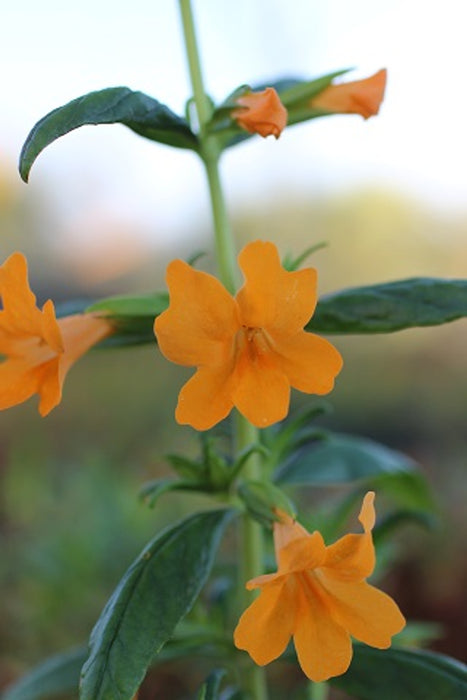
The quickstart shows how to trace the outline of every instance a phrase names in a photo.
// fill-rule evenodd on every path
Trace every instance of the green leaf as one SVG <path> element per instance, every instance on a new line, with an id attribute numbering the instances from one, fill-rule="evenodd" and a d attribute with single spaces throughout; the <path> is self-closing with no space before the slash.
<path id="1" fill-rule="evenodd" d="M 309 444 L 292 453 L 282 466 L 276 472 L 275 481 L 280 484 L 330 485 L 338 483 L 369 483 L 376 488 L 384 490 L 407 507 L 431 510 L 434 505 L 428 487 L 415 462 L 405 455 L 369 439 L 351 435 L 323 432 L 323 438 Z"/>
<path id="2" fill-rule="evenodd" d="M 328 333 L 379 333 L 390 332 L 413 327 L 437 325 L 467 317 L 467 280 L 453 280 L 434 278 L 413 278 L 409 279 L 363 287 L 351 288 L 322 297 L 319 301 L 315 314 L 306 327 L 307 330 Z"/>
<path id="3" fill-rule="evenodd" d="M 216 510 L 196 514 L 167 529 L 151 541 L 127 571 L 105 607 L 92 633 L 90 641 L 90 655 L 83 668 L 80 689 L 80 700 L 131 700 L 142 681 L 148 667 L 155 656 L 171 636 L 177 624 L 191 608 L 209 574 L 221 535 L 233 514 L 232 510 Z"/>
<path id="4" fill-rule="evenodd" d="M 156 479 L 156 480 L 149 482 L 143 486 L 140 492 L 140 496 L 142 500 L 146 501 L 149 507 L 152 508 L 156 505 L 156 503 L 163 494 L 173 491 L 203 491 L 203 485 L 201 481 L 196 481 L 169 479 Z"/>
<path id="5" fill-rule="evenodd" d="M 342 689 L 359 700 L 395 700 L 464 700 L 467 696 L 467 666 L 447 656 L 428 651 L 393 648 L 385 650 L 379 650 L 355 643 L 353 660 L 349 669 L 344 675 L 329 680 L 331 684 Z"/>
<path id="6" fill-rule="evenodd" d="M 210 673 L 208 677 L 201 687 L 196 700 L 219 700 L 219 691 L 222 680 L 226 673 L 226 669 L 216 669 Z"/>
<path id="7" fill-rule="evenodd" d="M 109 297 L 98 301 L 87 307 L 87 311 L 103 311 L 117 318 L 136 317 L 144 317 L 148 316 L 153 319 L 168 307 L 169 299 L 168 292 L 162 291 L 141 295 L 126 295 Z"/>
<path id="8" fill-rule="evenodd" d="M 402 453 L 390 449 L 372 440 L 351 435 L 335 433 L 327 433 L 324 438 L 317 441 L 294 452 L 278 471 L 275 478 L 278 483 L 299 484 L 326 484 L 345 483 L 364 480 L 385 474 L 390 474 L 415 470 L 415 462 Z"/>
<path id="9" fill-rule="evenodd" d="M 142 92 L 135 92 L 126 87 L 115 87 L 92 92 L 73 100 L 65 105 L 53 110 L 41 119 L 31 130 L 21 151 L 19 169 L 22 179 L 27 182 L 32 165 L 41 151 L 58 138 L 83 125 L 121 123 L 140 135 L 154 141 L 180 148 L 198 150 L 198 140 L 185 119 L 172 112 L 168 107 Z"/>
<path id="10" fill-rule="evenodd" d="M 0 700 L 50 700 L 55 697 L 60 697 L 67 693 L 77 694 L 81 668 L 87 657 L 87 648 L 78 648 L 67 652 L 55 655 L 41 663 L 4 691 Z"/>
<path id="11" fill-rule="evenodd" d="M 129 295 L 109 297 L 94 303 L 85 309 L 89 312 L 101 312 L 110 317 L 115 328 L 115 332 L 101 344 L 101 347 L 118 347 L 156 342 L 153 328 L 155 318 L 167 308 L 169 303 L 169 296 L 167 292 L 163 291 L 141 295 Z"/>

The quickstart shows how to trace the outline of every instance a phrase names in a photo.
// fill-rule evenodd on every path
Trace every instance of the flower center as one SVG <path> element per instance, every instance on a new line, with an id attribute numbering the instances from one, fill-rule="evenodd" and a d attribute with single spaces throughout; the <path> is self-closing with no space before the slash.
<path id="1" fill-rule="evenodd" d="M 248 357 L 250 361 L 254 362 L 264 355 L 270 352 L 271 348 L 271 343 L 265 331 L 259 327 L 251 327 L 243 325 L 237 334 L 237 338 L 238 348 L 240 352 L 244 352 Z"/>

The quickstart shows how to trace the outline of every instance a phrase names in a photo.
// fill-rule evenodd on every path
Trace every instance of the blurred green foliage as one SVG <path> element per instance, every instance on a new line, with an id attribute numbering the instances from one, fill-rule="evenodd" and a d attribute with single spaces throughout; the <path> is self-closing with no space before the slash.
<path id="1" fill-rule="evenodd" d="M 162 455 L 175 451 L 195 455 L 198 450 L 193 430 L 174 425 L 173 415 L 178 389 L 190 372 L 167 363 L 152 346 L 132 349 L 97 350 L 81 360 L 67 379 L 62 403 L 46 420 L 38 416 L 35 399 L 0 416 L 0 686 L 35 662 L 56 651 L 85 642 L 105 600 L 134 556 L 162 525 L 193 508 L 201 496 L 169 494 L 151 511 L 137 499 L 142 482 L 170 474 Z M 467 573 L 462 553 L 467 532 L 461 482 L 465 475 L 467 448 L 465 421 L 467 324 L 461 321 L 444 327 L 406 331 L 387 336 L 334 338 L 346 362 L 330 400 L 334 413 L 320 419 L 321 424 L 337 430 L 364 435 L 406 452 L 423 466 L 439 504 L 442 526 L 432 533 L 410 524 L 402 531 L 390 556 L 400 564 L 386 585 L 408 615 L 441 623 L 446 631 L 437 648 L 460 658 L 465 650 L 460 624 Z M 296 201 L 286 197 L 272 206 L 237 214 L 234 224 L 240 239 L 268 238 L 277 242 L 283 252 L 295 252 L 324 239 L 330 247 L 315 253 L 309 263 L 319 268 L 320 292 L 417 275 L 465 277 L 467 214 L 449 217 L 390 193 L 368 191 L 315 201 Z M 202 231 L 193 231 L 183 250 L 150 255 L 138 274 L 132 273 L 111 281 L 81 284 L 79 275 L 72 276 L 61 249 L 53 246 L 53 213 L 41 199 L 27 198 L 13 185 L 0 184 L 0 247 L 2 259 L 18 248 L 29 257 L 32 285 L 41 300 L 51 297 L 58 300 L 162 288 L 165 263 L 175 255 L 189 256 L 205 237 Z M 319 489 L 312 498 L 305 489 L 300 504 L 300 512 L 309 513 L 327 501 L 332 505 L 342 498 L 341 489 Z"/>

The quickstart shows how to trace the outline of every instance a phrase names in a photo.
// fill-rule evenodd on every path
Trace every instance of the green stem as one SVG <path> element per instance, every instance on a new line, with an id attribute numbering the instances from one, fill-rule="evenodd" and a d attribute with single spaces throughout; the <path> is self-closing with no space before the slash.
<path id="1" fill-rule="evenodd" d="M 251 603 L 251 593 L 245 589 L 245 582 L 263 573 L 264 550 L 263 531 L 261 526 L 246 513 L 242 517 L 241 531 L 242 565 L 240 571 L 240 579 L 239 583 L 241 594 L 239 598 L 239 607 L 243 612 Z M 253 700 L 267 700 L 268 695 L 265 671 L 262 667 L 251 665 L 245 671 L 245 684 Z M 236 434 L 237 440 L 236 450 L 240 452 L 250 445 L 258 442 L 258 429 L 237 412 Z M 262 479 L 263 475 L 262 462 L 262 456 L 254 452 L 249 458 L 244 467 L 242 473 L 245 478 L 257 481 Z"/>
<path id="2" fill-rule="evenodd" d="M 212 113 L 212 105 L 205 92 L 196 38 L 193 15 L 190 0 L 179 0 L 187 56 L 196 110 L 199 126 L 200 154 L 205 166 L 209 188 L 215 235 L 217 259 L 220 279 L 232 294 L 236 289 L 236 257 L 233 237 L 228 216 L 219 173 L 219 160 L 220 152 L 215 137 L 209 134 L 206 128 Z M 245 514 L 242 525 L 242 579 L 240 583 L 242 592 L 242 611 L 250 604 L 251 600 L 244 587 L 245 581 L 262 573 L 263 557 L 263 542 L 261 527 Z M 243 676 L 245 688 L 251 700 L 267 700 L 268 696 L 265 673 L 263 668 L 250 663 Z M 248 445 L 258 441 L 257 429 L 239 415 L 237 425 L 237 442 L 236 447 L 239 451 Z M 243 470 L 243 474 L 250 479 L 261 480 L 261 457 L 252 453 Z"/>
<path id="3" fill-rule="evenodd" d="M 211 103 L 205 91 L 197 44 L 194 22 L 190 0 L 179 0 L 188 62 L 194 98 L 199 125 L 200 154 L 206 169 L 213 217 L 217 259 L 220 279 L 232 294 L 236 289 L 236 256 L 234 243 L 219 174 L 219 161 L 220 153 L 215 137 L 206 133 L 206 125 L 212 115 L 212 108 Z"/>
<path id="4" fill-rule="evenodd" d="M 328 696 L 329 686 L 327 682 L 313 682 L 308 685 L 308 700 L 327 700 Z"/>

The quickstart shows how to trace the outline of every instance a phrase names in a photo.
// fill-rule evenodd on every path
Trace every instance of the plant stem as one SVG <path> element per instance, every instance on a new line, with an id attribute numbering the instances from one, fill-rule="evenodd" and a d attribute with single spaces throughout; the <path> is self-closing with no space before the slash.
<path id="1" fill-rule="evenodd" d="M 308 685 L 308 700 L 327 700 L 328 694 L 329 686 L 327 682 L 313 682 Z"/>
<path id="2" fill-rule="evenodd" d="M 227 289 L 233 294 L 236 289 L 236 258 L 234 242 L 226 207 L 219 172 L 219 161 L 220 151 L 215 137 L 209 134 L 206 128 L 212 113 L 212 105 L 205 92 L 190 0 L 179 0 L 187 56 L 198 122 L 200 146 L 200 154 L 205 166 L 209 188 L 215 236 L 219 277 Z M 244 587 L 245 581 L 262 573 L 263 559 L 263 542 L 261 527 L 245 514 L 242 524 L 242 577 L 240 584 L 242 592 L 242 611 L 251 603 L 250 598 Z M 245 689 L 251 700 L 267 700 L 268 696 L 265 673 L 263 668 L 250 663 L 243 676 Z M 240 415 L 236 427 L 236 447 L 239 451 L 258 440 L 258 430 Z M 248 479 L 261 480 L 261 456 L 252 453 L 242 472 Z"/>
<path id="3" fill-rule="evenodd" d="M 212 115 L 212 108 L 211 103 L 205 91 L 197 44 L 194 22 L 190 0 L 179 0 L 189 69 L 199 126 L 200 152 L 206 171 L 211 202 L 216 246 L 216 254 L 219 270 L 220 279 L 231 293 L 235 293 L 236 285 L 236 257 L 234 243 L 219 174 L 219 151 L 215 137 L 206 133 L 206 125 Z"/>

